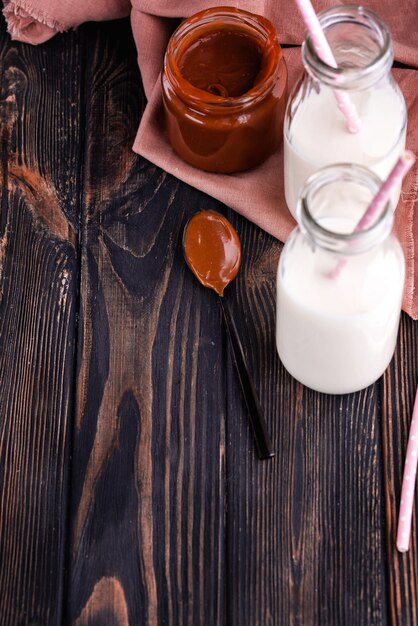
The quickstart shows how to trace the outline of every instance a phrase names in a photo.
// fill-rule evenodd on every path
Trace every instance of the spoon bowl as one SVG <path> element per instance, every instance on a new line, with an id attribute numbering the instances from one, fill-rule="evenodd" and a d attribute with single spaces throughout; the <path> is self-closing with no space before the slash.
<path id="1" fill-rule="evenodd" d="M 200 282 L 206 287 L 213 289 L 219 296 L 223 296 L 225 287 L 235 278 L 239 270 L 241 262 L 241 244 L 237 233 L 228 220 L 220 214 L 206 210 L 202 210 L 191 217 L 184 230 L 183 239 L 184 256 L 191 270 Z"/>

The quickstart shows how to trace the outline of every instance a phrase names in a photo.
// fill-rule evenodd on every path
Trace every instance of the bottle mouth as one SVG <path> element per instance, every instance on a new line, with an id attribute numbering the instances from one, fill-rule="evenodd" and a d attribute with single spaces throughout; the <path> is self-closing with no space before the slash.
<path id="1" fill-rule="evenodd" d="M 390 199 L 371 224 L 366 229 L 354 232 L 356 224 L 382 185 L 381 179 L 369 169 L 360 165 L 350 164 L 338 164 L 322 168 L 308 178 L 302 190 L 296 210 L 297 218 L 301 231 L 315 244 L 326 250 L 347 255 L 353 255 L 365 252 L 384 240 L 392 230 L 394 215 Z M 323 224 L 329 224 L 330 217 L 334 223 L 335 218 L 349 225 L 349 229 L 346 233 Z M 353 204 L 357 204 L 358 214 L 353 218 Z M 340 205 L 339 198 L 343 199 Z"/>
<path id="2" fill-rule="evenodd" d="M 206 9 L 195 14 L 182 22 L 174 32 L 169 41 L 164 60 L 164 69 L 165 73 L 178 96 L 191 105 L 195 105 L 198 110 L 202 107 L 217 110 L 221 109 L 238 110 L 251 106 L 272 91 L 280 75 L 279 66 L 284 62 L 282 50 L 278 41 L 276 31 L 272 23 L 264 17 L 233 7 L 219 7 Z M 258 42 L 263 51 L 262 66 L 252 88 L 240 96 L 230 97 L 216 85 L 209 91 L 197 88 L 183 77 L 179 65 L 179 61 L 187 48 L 203 35 L 221 30 L 231 29 L 236 30 L 247 35 Z"/>
<path id="3" fill-rule="evenodd" d="M 308 33 L 302 47 L 302 57 L 305 68 L 313 78 L 338 89 L 365 89 L 375 84 L 389 72 L 394 59 L 390 32 L 384 21 L 372 11 L 361 6 L 353 5 L 341 5 L 324 10 L 317 15 L 334 55 L 337 65 L 336 69 L 323 62 L 316 52 L 311 38 Z"/>

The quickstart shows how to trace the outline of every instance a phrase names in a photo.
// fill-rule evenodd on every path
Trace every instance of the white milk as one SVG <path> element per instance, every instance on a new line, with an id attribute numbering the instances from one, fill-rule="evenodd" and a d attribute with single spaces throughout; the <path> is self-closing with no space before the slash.
<path id="1" fill-rule="evenodd" d="M 340 256 L 317 245 L 297 228 L 286 243 L 280 259 L 277 280 L 277 322 L 276 337 L 279 356 L 286 369 L 299 381 L 311 388 L 324 393 L 341 394 L 359 390 L 374 382 L 384 371 L 392 358 L 396 342 L 404 282 L 404 263 L 402 251 L 397 240 L 391 235 L 364 252 L 345 256 L 347 262 L 336 279 L 331 279 L 328 274 L 338 262 Z M 346 188 L 340 196 L 341 181 L 323 190 L 318 203 L 324 210 L 316 222 L 328 230 L 339 233 L 350 233 L 368 202 L 363 190 L 358 190 L 351 197 Z M 331 206 L 332 218 L 328 215 Z M 340 205 L 341 210 L 334 211 Z"/>
<path id="2" fill-rule="evenodd" d="M 361 120 L 361 130 L 355 134 L 348 132 L 345 119 L 338 107 L 331 89 L 322 84 L 319 94 L 312 89 L 300 105 L 291 123 L 290 130 L 284 133 L 284 161 L 285 195 L 288 208 L 294 217 L 298 197 L 304 183 L 311 174 L 324 166 L 335 163 L 356 163 L 368 167 L 382 179 L 386 178 L 405 146 L 405 136 L 406 132 L 403 102 L 394 86 L 388 81 L 383 81 L 381 85 L 372 89 L 349 93 L 350 97 L 355 104 Z M 393 194 L 393 205 L 396 206 L 400 193 L 400 186 Z"/>

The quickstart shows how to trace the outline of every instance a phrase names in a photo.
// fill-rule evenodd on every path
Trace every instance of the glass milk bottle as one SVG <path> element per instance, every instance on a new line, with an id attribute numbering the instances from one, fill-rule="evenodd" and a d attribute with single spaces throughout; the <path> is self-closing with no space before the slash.
<path id="1" fill-rule="evenodd" d="M 362 166 L 342 164 L 324 168 L 310 177 L 302 191 L 297 210 L 298 227 L 294 230 L 284 247 L 279 262 L 277 280 L 277 318 L 276 337 L 279 356 L 287 371 L 305 385 L 320 392 L 338 394 L 354 392 L 371 384 L 383 373 L 392 358 L 396 342 L 404 284 L 404 257 L 398 240 L 392 235 L 393 213 L 392 202 L 388 202 L 383 211 L 367 230 L 353 233 L 354 228 L 382 183 L 375 174 Z"/>
<path id="2" fill-rule="evenodd" d="M 318 16 L 337 63 L 338 69 L 330 67 L 321 61 L 313 47 L 311 38 L 307 35 L 302 47 L 302 59 L 306 71 L 302 79 L 293 91 L 287 106 L 284 129 L 284 167 L 285 195 L 288 208 L 294 217 L 298 197 L 305 181 L 312 173 L 325 166 L 336 163 L 357 163 L 372 169 L 380 178 L 385 179 L 405 146 L 406 124 L 406 107 L 402 93 L 390 74 L 393 58 L 391 35 L 385 23 L 375 14 L 364 7 L 339 5 L 321 12 Z M 345 91 L 354 104 L 361 121 L 360 131 L 354 134 L 348 130 L 345 117 L 338 107 L 335 97 L 335 90 Z M 393 203 L 395 208 L 400 194 L 400 187 L 394 192 Z"/>

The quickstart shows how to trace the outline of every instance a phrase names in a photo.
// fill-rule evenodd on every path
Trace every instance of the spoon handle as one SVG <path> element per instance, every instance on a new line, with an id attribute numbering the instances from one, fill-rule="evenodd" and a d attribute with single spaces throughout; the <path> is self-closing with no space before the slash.
<path id="1" fill-rule="evenodd" d="M 219 300 L 228 335 L 230 340 L 234 360 L 245 402 L 247 408 L 259 458 L 266 459 L 273 457 L 275 453 L 272 448 L 271 440 L 267 430 L 267 426 L 262 414 L 258 397 L 246 365 L 243 349 L 235 324 L 224 303 L 221 296 Z"/>

